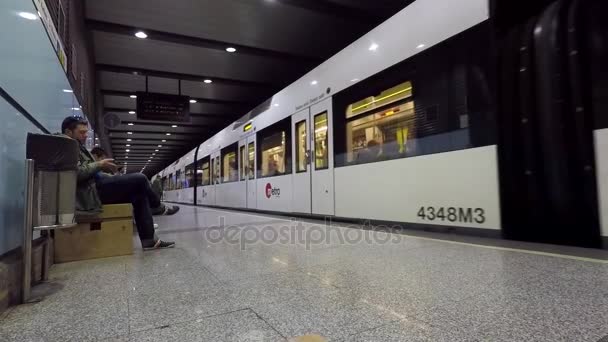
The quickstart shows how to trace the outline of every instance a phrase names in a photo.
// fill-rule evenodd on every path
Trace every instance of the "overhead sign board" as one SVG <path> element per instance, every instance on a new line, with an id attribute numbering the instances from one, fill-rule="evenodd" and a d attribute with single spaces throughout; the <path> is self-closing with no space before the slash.
<path id="1" fill-rule="evenodd" d="M 149 120 L 165 121 L 190 122 L 190 106 L 189 97 L 184 96 L 142 92 L 137 92 L 137 115 L 138 119 Z"/>

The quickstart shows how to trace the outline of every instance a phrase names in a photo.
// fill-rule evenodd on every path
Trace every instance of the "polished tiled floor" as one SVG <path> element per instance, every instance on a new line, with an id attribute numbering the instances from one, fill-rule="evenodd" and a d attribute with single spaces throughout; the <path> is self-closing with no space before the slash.
<path id="1" fill-rule="evenodd" d="M 283 341 L 306 334 L 318 334 L 331 341 L 597 341 L 608 335 L 608 259 L 606 252 L 559 248 L 569 255 L 553 255 L 555 248 L 548 246 L 509 243 L 471 238 L 478 246 L 467 242 L 465 238 L 421 233 L 389 234 L 350 228 L 344 225 L 328 227 L 323 223 L 290 221 L 276 217 L 189 207 L 183 207 L 177 216 L 157 218 L 160 237 L 178 242 L 176 249 L 136 253 L 132 256 L 57 265 L 52 267 L 51 281 L 35 289 L 46 296 L 42 302 L 13 308 L 0 319 L 0 341 Z"/>

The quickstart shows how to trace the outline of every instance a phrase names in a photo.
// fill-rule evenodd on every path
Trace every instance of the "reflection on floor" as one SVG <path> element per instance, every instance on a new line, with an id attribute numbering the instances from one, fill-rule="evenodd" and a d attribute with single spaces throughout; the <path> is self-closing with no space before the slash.
<path id="1" fill-rule="evenodd" d="M 132 256 L 57 265 L 52 267 L 51 282 L 35 288 L 48 294 L 43 302 L 13 308 L 0 319 L 0 341 L 280 341 L 293 340 L 308 341 L 598 341 L 608 334 L 608 264 L 605 259 L 528 252 L 509 248 L 478 246 L 456 241 L 443 241 L 400 234 L 390 234 L 309 222 L 297 222 L 274 217 L 183 206 L 177 216 L 157 218 L 160 237 L 178 242 L 176 249 L 136 253 Z M 607 253 L 595 251 L 600 257 Z"/>

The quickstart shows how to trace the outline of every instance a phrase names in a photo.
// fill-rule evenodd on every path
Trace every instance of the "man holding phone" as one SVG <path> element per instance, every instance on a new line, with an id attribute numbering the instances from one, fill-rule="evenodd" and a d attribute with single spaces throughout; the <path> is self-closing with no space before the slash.
<path id="1" fill-rule="evenodd" d="M 113 159 L 103 159 L 96 161 L 85 147 L 88 130 L 88 122 L 81 116 L 70 116 L 63 121 L 61 129 L 63 134 L 79 142 L 80 148 L 77 181 L 76 206 L 77 211 L 93 213 L 102 211 L 102 204 L 113 204 L 130 202 L 133 206 L 134 216 L 143 249 L 171 248 L 176 245 L 172 242 L 162 241 L 155 236 L 152 210 L 161 212 L 165 215 L 172 215 L 178 211 L 180 207 L 174 206 L 170 207 L 162 204 L 158 198 L 152 191 L 147 177 L 140 173 L 129 174 L 118 177 L 99 177 L 100 172 L 116 173 L 117 169 Z"/>

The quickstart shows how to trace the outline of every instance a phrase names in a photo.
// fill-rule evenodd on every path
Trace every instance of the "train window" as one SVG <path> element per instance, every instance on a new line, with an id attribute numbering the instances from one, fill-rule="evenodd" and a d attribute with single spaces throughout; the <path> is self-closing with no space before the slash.
<path id="1" fill-rule="evenodd" d="M 296 123 L 295 132 L 296 135 L 295 140 L 296 168 L 296 172 L 306 172 L 307 170 L 306 145 L 307 138 L 306 119 Z"/>
<path id="2" fill-rule="evenodd" d="M 334 110 L 332 119 L 334 160 L 336 167 L 440 153 L 496 144 L 494 102 L 494 73 L 490 62 L 491 40 L 488 29 L 480 26 L 454 38 L 448 43 L 438 45 L 390 67 L 383 71 L 336 94 L 333 99 Z"/>
<path id="3" fill-rule="evenodd" d="M 247 162 L 247 156 L 245 150 L 245 145 L 241 145 L 239 149 L 239 154 L 240 158 L 239 167 L 240 179 L 241 181 L 245 180 L 246 176 Z"/>
<path id="4" fill-rule="evenodd" d="M 222 178 L 222 183 L 226 183 L 238 181 L 238 159 L 237 155 L 238 149 L 238 143 L 236 143 L 221 149 L 222 162 L 221 166 Z"/>
<path id="5" fill-rule="evenodd" d="M 413 101 L 409 101 L 396 106 L 391 106 L 360 117 L 347 123 L 346 133 L 349 138 L 347 141 L 347 163 L 363 163 L 380 160 L 397 158 L 405 156 L 408 146 L 408 142 L 415 138 L 414 134 L 416 126 L 416 121 L 414 113 L 414 105 Z"/>
<path id="6" fill-rule="evenodd" d="M 257 165 L 258 171 L 258 178 L 290 174 L 291 170 L 291 118 L 289 117 L 264 129 L 257 133 L 258 151 L 258 161 Z"/>
<path id="7" fill-rule="evenodd" d="M 248 154 L 249 162 L 248 167 L 249 179 L 254 179 L 255 177 L 255 144 L 252 142 L 248 144 Z"/>
<path id="8" fill-rule="evenodd" d="M 314 117 L 314 130 L 315 152 L 315 169 L 317 170 L 328 169 L 328 112 L 323 113 L 319 114 Z"/>
<path id="9" fill-rule="evenodd" d="M 191 188 L 195 186 L 195 181 L 196 181 L 194 172 L 195 166 L 194 168 L 194 163 L 191 164 L 186 166 L 185 171 L 184 189 L 185 188 Z"/>
<path id="10" fill-rule="evenodd" d="M 176 189 L 178 190 L 183 188 L 182 177 L 182 175 L 181 170 L 177 170 L 176 173 Z"/>
<path id="11" fill-rule="evenodd" d="M 200 168 L 197 172 L 199 173 L 201 177 L 201 181 L 199 184 L 206 186 L 211 184 L 210 175 L 210 162 L 209 157 L 206 157 L 199 161 L 200 167 Z"/>

